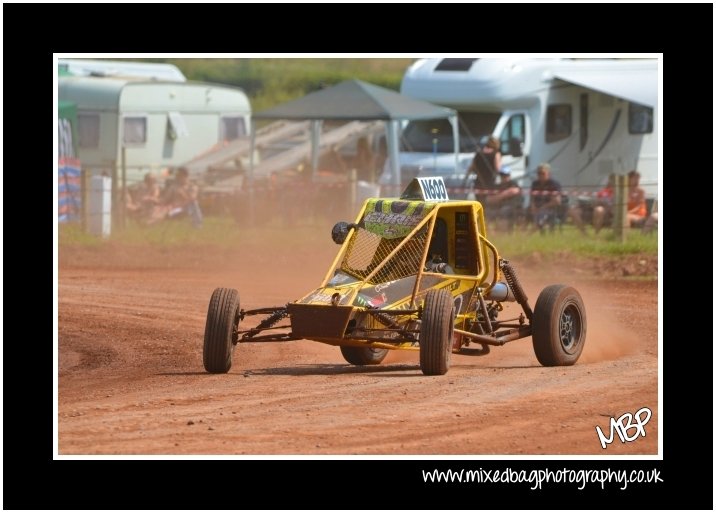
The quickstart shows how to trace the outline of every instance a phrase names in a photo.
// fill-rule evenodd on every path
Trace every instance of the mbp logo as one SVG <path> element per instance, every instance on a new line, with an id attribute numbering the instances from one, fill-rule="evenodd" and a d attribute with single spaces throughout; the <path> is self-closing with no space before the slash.
<path id="1" fill-rule="evenodd" d="M 647 436 L 644 427 L 653 415 L 649 408 L 645 407 L 638 410 L 633 416 L 630 412 L 625 413 L 617 419 L 610 418 L 610 434 L 609 438 L 606 437 L 599 426 L 595 427 L 603 450 L 614 441 L 614 436 L 615 430 L 622 443 L 635 441 L 639 436 Z M 635 430 L 632 435 L 628 434 L 631 429 Z"/>

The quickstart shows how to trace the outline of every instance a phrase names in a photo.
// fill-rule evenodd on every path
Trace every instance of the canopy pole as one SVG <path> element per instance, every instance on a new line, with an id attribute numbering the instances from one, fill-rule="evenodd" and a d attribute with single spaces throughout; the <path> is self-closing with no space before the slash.
<path id="1" fill-rule="evenodd" d="M 399 121 L 395 120 L 386 121 L 388 130 L 387 136 L 387 145 L 390 162 L 393 187 L 393 191 L 391 191 L 391 196 L 398 196 L 401 191 L 401 172 L 399 158 Z"/>
<path id="2" fill-rule="evenodd" d="M 452 126 L 453 136 L 453 148 L 455 160 L 455 168 L 454 172 L 456 175 L 459 171 L 459 164 L 460 142 L 460 138 L 458 118 L 456 114 L 450 116 L 449 120 Z"/>

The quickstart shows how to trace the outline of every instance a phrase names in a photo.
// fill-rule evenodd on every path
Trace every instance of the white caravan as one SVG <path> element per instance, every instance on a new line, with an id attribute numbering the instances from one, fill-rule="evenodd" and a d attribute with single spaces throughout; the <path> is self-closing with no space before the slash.
<path id="1" fill-rule="evenodd" d="M 143 77 L 147 79 L 180 82 L 187 82 L 186 78 L 176 65 L 165 63 L 152 63 L 103 60 L 73 59 L 66 59 L 60 58 L 58 62 L 59 70 L 78 76 L 108 76 L 131 77 Z"/>
<path id="2" fill-rule="evenodd" d="M 146 172 L 153 172 L 162 177 L 167 175 L 169 168 L 181 165 L 198 155 L 237 139 L 248 136 L 251 130 L 251 106 L 248 98 L 242 89 L 214 84 L 191 82 L 173 82 L 132 78 L 71 76 L 58 78 L 58 99 L 75 103 L 77 109 L 79 154 L 83 167 L 93 174 L 105 174 L 120 179 L 122 167 L 126 168 L 126 180 L 130 184 L 140 181 Z"/>
<path id="3" fill-rule="evenodd" d="M 445 120 L 412 121 L 403 127 L 400 159 L 402 184 L 417 176 L 440 174 L 452 188 L 464 184 L 466 171 L 480 141 L 492 134 L 500 139 L 503 164 L 511 168 L 513 177 L 528 187 L 540 162 L 550 162 L 552 174 L 564 187 L 573 191 L 593 192 L 605 183 L 610 173 L 625 174 L 635 168 L 642 174 L 641 182 L 649 197 L 657 197 L 657 59 L 456 59 L 418 59 L 406 72 L 400 89 L 403 94 L 458 110 L 460 123 L 460 153 L 456 170 L 452 129 Z M 387 169 L 380 180 L 381 184 L 395 183 Z"/>

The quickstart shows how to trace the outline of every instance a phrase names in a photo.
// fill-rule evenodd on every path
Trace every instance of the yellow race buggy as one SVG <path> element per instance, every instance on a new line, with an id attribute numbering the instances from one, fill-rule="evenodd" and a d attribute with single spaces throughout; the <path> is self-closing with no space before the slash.
<path id="1" fill-rule="evenodd" d="M 533 310 L 512 266 L 487 239 L 482 205 L 478 201 L 449 200 L 442 178 L 415 178 L 399 199 L 374 198 L 366 200 L 354 223 L 338 222 L 332 230 L 332 239 L 342 247 L 320 286 L 299 299 L 282 306 L 249 310 L 241 309 L 236 289 L 218 288 L 213 292 L 208 308 L 203 347 L 203 365 L 210 374 L 229 372 L 235 347 L 241 343 L 306 339 L 339 346 L 345 361 L 355 365 L 378 365 L 390 350 L 418 350 L 421 370 L 425 375 L 443 375 L 449 370 L 451 353 L 487 354 L 492 346 L 500 346 L 510 341 L 531 336 L 537 360 L 544 366 L 572 365 L 578 360 L 585 343 L 587 321 L 583 301 L 577 290 L 568 285 L 551 285 L 542 290 Z M 522 312 L 516 317 L 500 319 L 503 303 L 515 301 L 521 306 Z M 254 328 L 242 329 L 240 323 L 248 316 L 264 316 Z"/>

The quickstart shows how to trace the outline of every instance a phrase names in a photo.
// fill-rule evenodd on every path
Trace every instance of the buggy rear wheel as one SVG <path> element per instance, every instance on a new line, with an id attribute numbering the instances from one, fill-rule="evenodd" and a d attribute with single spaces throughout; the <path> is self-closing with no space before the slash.
<path id="1" fill-rule="evenodd" d="M 454 301 L 452 296 L 447 290 L 429 290 L 426 295 L 419 340 L 420 348 L 420 366 L 424 375 L 443 375 L 449 370 L 452 347 L 455 316 Z"/>
<path id="2" fill-rule="evenodd" d="M 240 306 L 239 293 L 234 289 L 218 288 L 213 291 L 209 304 L 204 336 L 203 357 L 203 362 L 205 370 L 210 373 L 227 373 L 231 367 L 233 351 L 238 341 L 238 331 Z"/>
<path id="3" fill-rule="evenodd" d="M 369 347 L 340 346 L 341 353 L 346 361 L 351 364 L 360 366 L 365 365 L 375 365 L 380 364 L 388 353 L 388 349 L 375 348 Z"/>
<path id="4" fill-rule="evenodd" d="M 586 337 L 586 330 L 587 322 L 585 308 L 581 297 L 577 290 L 572 287 L 561 285 L 551 285 L 543 290 L 537 299 L 532 321 L 533 329 L 532 335 L 534 352 L 539 362 L 544 366 L 566 366 L 575 364 L 583 349 Z"/>

